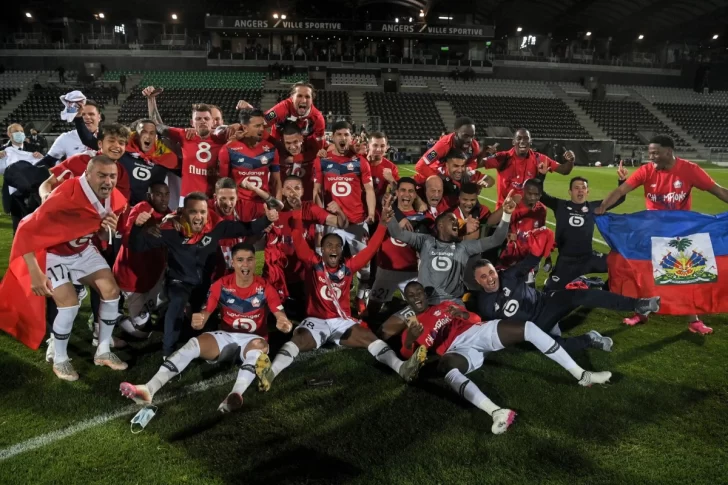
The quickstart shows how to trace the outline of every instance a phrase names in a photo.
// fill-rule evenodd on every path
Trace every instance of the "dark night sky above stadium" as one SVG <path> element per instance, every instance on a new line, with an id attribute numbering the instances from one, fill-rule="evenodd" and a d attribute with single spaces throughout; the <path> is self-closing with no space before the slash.
<path id="1" fill-rule="evenodd" d="M 64 17 L 85 21 L 94 21 L 94 13 L 103 12 L 108 23 L 132 22 L 137 18 L 150 21 L 169 22 L 171 13 L 179 14 L 179 22 L 193 29 L 202 28 L 205 13 L 243 16 L 253 18 L 267 18 L 274 12 L 286 12 L 290 18 L 326 18 L 384 20 L 392 20 L 396 17 L 416 17 L 420 9 L 424 9 L 430 23 L 442 15 L 454 16 L 453 23 L 465 23 L 465 15 L 470 13 L 477 24 L 496 24 L 496 37 L 514 34 L 517 26 L 534 35 L 553 33 L 555 37 L 568 37 L 579 32 L 592 31 L 596 37 L 633 38 L 640 32 L 650 41 L 700 41 L 709 34 L 719 34 L 722 39 L 728 38 L 728 0 L 464 0 L 446 2 L 441 0 L 342 0 L 334 3 L 326 0 L 272 0 L 268 2 L 179 0 L 175 1 L 160 0 L 153 2 L 139 0 L 82 2 L 78 0 L 31 0 L 5 8 L 4 21 L 12 25 L 13 20 L 24 21 L 24 12 L 30 11 L 38 21 Z M 334 11 L 325 6 L 336 4 Z"/>

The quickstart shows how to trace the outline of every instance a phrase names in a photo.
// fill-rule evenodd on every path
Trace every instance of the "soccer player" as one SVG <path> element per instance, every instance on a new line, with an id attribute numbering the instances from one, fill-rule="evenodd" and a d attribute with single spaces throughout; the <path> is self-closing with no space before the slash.
<path id="1" fill-rule="evenodd" d="M 248 223 L 239 221 L 222 221 L 217 214 L 208 212 L 208 197 L 200 192 L 193 192 L 186 198 L 180 218 L 182 231 L 177 231 L 171 220 L 161 226 L 161 237 L 156 237 L 147 233 L 143 227 L 152 216 L 152 211 L 139 213 L 129 235 L 130 249 L 135 252 L 142 252 L 166 247 L 168 252 L 168 268 L 165 281 L 165 289 L 169 303 L 164 322 L 163 354 L 166 358 L 173 353 L 181 331 L 185 308 L 189 300 L 194 311 L 202 305 L 207 286 L 205 284 L 205 267 L 207 259 L 217 250 L 221 239 L 249 236 L 262 233 L 267 226 L 278 218 L 277 211 L 266 209 L 266 217 Z"/>
<path id="2" fill-rule="evenodd" d="M 443 196 L 444 188 L 444 183 L 442 178 L 438 175 L 433 175 L 428 177 L 424 186 L 424 198 L 427 205 L 427 216 L 433 220 L 443 212 L 447 211 L 449 208 L 446 201 Z"/>
<path id="3" fill-rule="evenodd" d="M 248 222 L 260 217 L 264 214 L 264 203 L 256 193 L 243 187 L 243 182 L 272 194 L 280 200 L 281 185 L 280 168 L 278 154 L 273 144 L 262 139 L 265 132 L 265 122 L 262 111 L 257 110 L 241 111 L 240 118 L 243 132 L 242 140 L 234 140 L 227 143 L 220 151 L 218 157 L 219 166 L 218 173 L 220 177 L 232 177 L 238 188 L 238 198 L 241 202 L 241 220 Z"/>
<path id="4" fill-rule="evenodd" d="M 593 250 L 593 239 L 595 223 L 594 210 L 602 205 L 602 200 L 588 202 L 589 190 L 589 183 L 587 179 L 582 177 L 573 177 L 570 182 L 569 194 L 571 200 L 564 200 L 556 198 L 544 192 L 541 197 L 541 202 L 553 211 L 556 221 L 556 245 L 559 251 L 558 259 L 550 277 L 546 280 L 545 290 L 550 291 L 563 289 L 577 277 L 591 273 L 606 273 L 608 269 L 605 254 Z M 629 173 L 620 162 L 618 172 L 618 184 L 623 185 Z M 625 201 L 624 195 L 613 204 L 612 209 Z"/>
<path id="5" fill-rule="evenodd" d="M 292 339 L 283 346 L 274 359 L 271 367 L 258 373 L 260 390 L 268 391 L 273 380 L 290 365 L 299 353 L 314 350 L 328 342 L 355 348 L 365 348 L 380 362 L 390 367 L 407 382 L 413 381 L 424 362 L 427 353 L 423 347 L 416 350 L 408 361 L 402 362 L 390 347 L 351 317 L 349 294 L 354 274 L 372 259 L 381 245 L 387 230 L 386 224 L 392 217 L 391 207 L 384 206 L 379 225 L 368 246 L 349 260 L 343 260 L 343 239 L 335 233 L 326 234 L 321 243 L 322 256 L 316 255 L 303 237 L 300 225 L 301 212 L 297 211 L 294 216 L 298 223 L 293 231 L 294 245 L 299 259 L 306 267 L 307 316 L 295 330 Z"/>
<path id="6" fill-rule="evenodd" d="M 238 188 L 234 180 L 228 177 L 217 179 L 215 186 L 214 202 L 211 208 L 212 211 L 219 216 L 221 220 L 228 221 L 237 221 L 241 220 L 242 208 L 242 204 L 238 197 Z M 232 272 L 232 255 L 231 251 L 232 247 L 245 241 L 244 237 L 231 238 L 221 239 L 218 244 L 220 248 L 215 261 L 215 266 L 212 270 L 212 279 L 216 280 Z M 256 238 L 260 236 L 256 235 L 251 238 Z"/>
<path id="7" fill-rule="evenodd" d="M 369 163 L 376 197 L 377 209 L 381 211 L 381 202 L 389 186 L 396 184 L 400 177 L 397 167 L 394 163 L 384 157 L 389 148 L 387 136 L 381 132 L 372 132 L 370 135 L 367 148 L 366 158 Z"/>
<path id="8" fill-rule="evenodd" d="M 495 180 L 490 176 L 477 171 L 469 169 L 466 165 L 466 155 L 459 151 L 454 150 L 449 152 L 445 156 L 445 163 L 438 168 L 438 173 L 443 180 L 443 184 L 444 194 L 443 198 L 446 202 L 449 208 L 453 208 L 457 206 L 461 187 L 462 184 L 471 182 L 487 188 L 495 184 Z"/>
<path id="9" fill-rule="evenodd" d="M 98 149 L 97 145 L 85 146 L 82 142 L 76 129 L 75 129 L 62 134 L 56 139 L 44 158 L 38 163 L 49 168 L 53 166 L 58 162 L 73 155 L 85 152 L 89 150 L 94 151 Z M 79 112 L 86 127 L 90 132 L 95 134 L 98 130 L 101 119 L 101 111 L 97 103 L 92 100 L 87 99 Z"/>
<path id="10" fill-rule="evenodd" d="M 499 268 L 508 268 L 524 258 L 529 252 L 526 242 L 526 235 L 535 229 L 546 227 L 547 208 L 540 201 L 543 191 L 542 181 L 538 179 L 528 179 L 524 185 L 523 196 L 512 215 L 507 244 L 504 250 L 500 253 L 498 264 Z M 530 273 L 529 282 L 533 281 L 533 273 Z"/>
<path id="11" fill-rule="evenodd" d="M 728 190 L 718 185 L 699 165 L 674 156 L 674 142 L 670 136 L 658 135 L 651 139 L 648 148 L 648 156 L 651 163 L 644 164 L 622 184 L 608 195 L 593 212 L 598 215 L 603 214 L 623 196 L 640 186 L 644 186 L 646 210 L 691 210 L 691 193 L 693 187 L 710 193 L 723 202 L 728 202 Z M 689 331 L 693 333 L 710 334 L 713 330 L 702 322 L 696 314 L 689 317 Z M 647 320 L 644 316 L 636 315 L 623 321 L 626 325 L 633 325 Z"/>
<path id="12" fill-rule="evenodd" d="M 407 244 L 392 237 L 385 239 L 377 255 L 377 269 L 367 308 L 368 315 L 375 317 L 380 311 L 383 304 L 391 301 L 398 288 L 402 293 L 407 283 L 416 279 L 418 274 L 418 256 L 415 250 Z M 396 194 L 396 205 L 394 213 L 394 218 L 400 226 L 417 233 L 429 234 L 431 220 L 425 217 L 424 213 L 418 212 L 414 209 L 413 205 L 417 197 L 416 192 L 416 183 L 413 178 L 403 177 L 398 180 Z"/>
<path id="13" fill-rule="evenodd" d="M 216 177 L 219 151 L 227 141 L 227 131 L 215 130 L 213 125 L 211 107 L 204 104 L 194 104 L 192 108 L 191 126 L 196 131 L 196 135 L 187 140 L 186 129 L 168 127 L 158 122 L 157 129 L 160 134 L 179 144 L 182 152 L 182 179 L 179 205 L 182 206 L 184 197 L 191 192 L 202 192 L 209 196 L 213 194 Z M 162 92 L 150 86 L 141 91 L 148 100 L 152 120 L 161 121 L 156 104 L 156 97 Z"/>
<path id="14" fill-rule="evenodd" d="M 500 272 L 487 260 L 481 260 L 475 266 L 475 279 L 482 290 L 475 293 L 471 299 L 478 313 L 483 319 L 508 318 L 531 321 L 544 331 L 558 336 L 561 332 L 557 326 L 560 320 L 580 306 L 591 308 L 603 308 L 618 311 L 633 311 L 645 315 L 659 310 L 660 302 L 659 297 L 647 299 L 634 299 L 601 290 L 562 290 L 541 292 L 530 286 L 527 279 L 528 273 L 539 263 L 542 256 L 553 245 L 553 234 L 549 229 L 541 228 L 529 233 L 529 254 L 514 266 Z M 570 352 L 581 350 L 587 347 L 595 347 L 610 352 L 613 343 L 610 338 L 604 337 L 592 330 L 589 334 L 559 342 Z"/>
<path id="15" fill-rule="evenodd" d="M 314 200 L 322 207 L 326 207 L 333 201 L 343 210 L 349 223 L 345 229 L 327 228 L 327 231 L 336 233 L 349 245 L 352 256 L 366 248 L 368 237 L 368 224 L 374 222 L 376 217 L 376 195 L 374 190 L 370 167 L 368 162 L 363 156 L 347 154 L 352 137 L 350 124 L 344 120 L 334 123 L 333 134 L 335 148 L 334 152 L 315 161 L 314 190 Z M 359 284 L 357 296 L 360 302 L 364 300 L 368 289 L 370 273 L 369 264 L 364 264 L 359 272 Z M 366 198 L 366 205 L 362 202 Z"/>
<path id="16" fill-rule="evenodd" d="M 131 252 L 129 248 L 129 236 L 133 225 L 140 213 L 151 213 L 151 217 L 143 226 L 160 226 L 165 216 L 171 213 L 169 208 L 170 192 L 166 184 L 158 182 L 151 185 L 148 192 L 147 201 L 141 202 L 133 207 L 127 217 L 125 227 L 118 228 L 122 238 L 122 245 L 117 255 L 113 268 L 114 276 L 122 292 L 127 303 L 129 318 L 122 319 L 120 326 L 124 331 L 136 337 L 143 338 L 148 336 L 148 332 L 142 330 L 149 320 L 151 312 L 157 309 L 159 297 L 162 290 L 163 278 L 167 263 L 166 251 L 162 248 L 143 253 Z"/>
<path id="17" fill-rule="evenodd" d="M 242 243 L 233 247 L 233 259 L 234 273 L 216 281 L 211 287 L 205 307 L 192 316 L 192 327 L 197 330 L 203 329 L 211 314 L 220 309 L 220 330 L 204 333 L 191 339 L 165 361 L 151 380 L 147 384 L 139 385 L 123 382 L 120 386 L 121 394 L 140 404 L 151 404 L 154 396 L 169 380 L 178 375 L 195 359 L 220 362 L 233 357 L 241 362 L 236 381 L 232 390 L 217 409 L 224 413 L 238 410 L 243 404 L 243 394 L 256 377 L 256 372 L 260 372 L 269 367 L 267 319 L 270 312 L 276 317 L 276 328 L 285 333 L 290 332 L 292 325 L 284 312 L 276 291 L 262 278 L 255 275 L 255 250 L 250 244 Z"/>
<path id="18" fill-rule="evenodd" d="M 441 161 L 450 151 L 457 151 L 466 155 L 467 163 L 471 168 L 475 168 L 475 162 L 480 152 L 480 148 L 479 144 L 475 138 L 475 126 L 473 120 L 467 117 L 463 117 L 455 119 L 454 132 L 448 135 L 444 135 L 437 141 L 433 147 L 426 151 L 417 163 L 415 167 L 415 179 L 418 184 L 423 184 L 430 176 L 438 174 L 438 169 L 442 166 Z"/>
<path id="19" fill-rule="evenodd" d="M 303 150 L 304 144 L 304 139 L 300 127 L 294 122 L 287 122 L 282 126 L 281 131 L 283 138 L 283 144 L 286 154 L 279 150 L 279 157 L 281 161 L 281 167 L 282 179 L 284 182 L 287 176 L 295 176 L 300 178 L 304 191 L 302 197 L 302 201 L 313 201 L 314 180 L 314 164 L 318 151 L 315 146 L 312 150 L 309 146 L 308 152 Z"/>
<path id="20" fill-rule="evenodd" d="M 108 265 L 91 241 L 95 235 L 103 241 L 108 241 L 116 229 L 119 215 L 123 212 L 122 208 L 112 212 L 114 200 L 123 196 L 115 189 L 118 172 L 117 163 L 106 155 L 97 155 L 89 160 L 85 174 L 68 182 L 73 190 L 82 192 L 94 208 L 104 217 L 99 231 L 66 243 L 47 248 L 45 271 L 40 268 L 34 252 L 24 255 L 32 283 L 32 290 L 35 295 L 53 298 L 58 310 L 53 325 L 53 371 L 61 380 L 74 381 L 80 377 L 70 362 L 67 349 L 72 326 L 79 309 L 79 300 L 74 284 L 90 285 L 101 297 L 99 312 L 101 322 L 98 339 L 98 345 L 94 358 L 94 364 L 109 367 L 114 370 L 126 370 L 127 364 L 110 351 L 110 343 L 113 329 L 119 318 L 118 306 L 120 290 Z M 18 232 L 18 237 L 34 237 L 31 235 L 22 235 Z"/>
<path id="21" fill-rule="evenodd" d="M 117 163 L 115 186 L 128 201 L 131 194 L 130 182 L 125 169 L 119 162 L 125 152 L 125 147 L 130 135 L 129 129 L 122 125 L 115 123 L 103 127 L 97 148 L 109 159 Z M 96 152 L 88 152 L 74 155 L 50 169 L 51 175 L 39 188 L 39 194 L 42 200 L 47 199 L 53 189 L 63 181 L 69 178 L 82 176 L 86 173 L 89 162 Z"/>
<path id="22" fill-rule="evenodd" d="M 573 151 L 566 151 L 563 156 L 566 163 L 561 164 L 540 153 L 534 152 L 531 148 L 532 139 L 529 130 L 522 128 L 516 131 L 513 141 L 513 148 L 507 151 L 501 151 L 482 160 L 479 164 L 487 169 L 496 169 L 498 173 L 497 191 L 498 197 L 497 208 L 501 205 L 505 197 L 513 189 L 515 194 L 522 195 L 525 182 L 530 179 L 538 176 L 540 166 L 546 165 L 549 171 L 554 171 L 563 175 L 567 175 L 573 170 L 575 158 Z"/>
<path id="23" fill-rule="evenodd" d="M 493 235 L 476 240 L 463 241 L 460 236 L 460 227 L 456 216 L 451 212 L 440 214 L 435 221 L 436 236 L 424 234 L 416 234 L 402 229 L 394 219 L 388 225 L 390 236 L 410 246 L 420 254 L 420 260 L 418 281 L 434 290 L 429 300 L 434 304 L 449 300 L 460 300 L 464 293 L 463 275 L 466 263 L 470 257 L 481 253 L 491 248 L 500 246 L 506 237 L 511 214 L 515 208 L 515 201 L 509 196 L 503 204 L 503 215 Z"/>
<path id="24" fill-rule="evenodd" d="M 452 211 L 456 216 L 461 227 L 460 235 L 464 240 L 479 239 L 479 229 L 481 225 L 495 226 L 500 222 L 502 215 L 502 208 L 492 213 L 488 207 L 481 205 L 478 199 L 481 189 L 477 184 L 471 182 L 467 182 L 462 184 L 459 195 L 458 204 Z"/>
<path id="25" fill-rule="evenodd" d="M 265 113 L 265 119 L 268 125 L 272 125 L 271 136 L 276 139 L 281 139 L 281 127 L 287 121 L 295 121 L 300 128 L 304 139 L 304 151 L 314 148 L 319 151 L 325 147 L 325 121 L 323 116 L 313 103 L 315 96 L 314 86 L 305 82 L 297 82 L 291 87 L 290 96 L 277 104 Z M 244 101 L 238 101 L 237 110 L 246 109 L 252 109 L 251 105 Z"/>
<path id="26" fill-rule="evenodd" d="M 407 323 L 401 322 L 387 329 L 389 336 L 402 332 L 402 355 L 406 356 L 417 346 L 424 346 L 435 351 L 440 357 L 438 368 L 453 391 L 492 417 L 493 423 L 491 430 L 494 434 L 503 434 L 512 423 L 516 415 L 515 411 L 498 406 L 492 401 L 464 375 L 483 367 L 486 354 L 525 342 L 529 342 L 546 356 L 568 371 L 582 386 L 589 387 L 594 384 L 606 384 L 611 377 L 611 372 L 593 372 L 585 370 L 575 363 L 565 350 L 532 322 L 520 320 L 494 320 L 481 322 L 477 315 L 466 311 L 463 307 L 446 302 L 430 306 L 424 286 L 419 282 L 410 282 L 405 289 L 405 298 L 414 312 Z"/>

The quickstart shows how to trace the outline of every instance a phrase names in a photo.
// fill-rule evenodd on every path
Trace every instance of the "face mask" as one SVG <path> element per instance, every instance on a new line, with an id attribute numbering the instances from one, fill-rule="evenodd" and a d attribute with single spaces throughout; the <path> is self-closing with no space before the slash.
<path id="1" fill-rule="evenodd" d="M 26 138 L 24 133 L 22 132 L 14 132 L 16 133 L 12 133 L 12 139 L 14 143 L 20 144 L 24 142 L 25 138 Z"/>
<path id="2" fill-rule="evenodd" d="M 137 434 L 141 432 L 155 415 L 158 408 L 152 405 L 148 405 L 141 409 L 134 417 L 131 421 L 131 431 L 133 434 Z"/>

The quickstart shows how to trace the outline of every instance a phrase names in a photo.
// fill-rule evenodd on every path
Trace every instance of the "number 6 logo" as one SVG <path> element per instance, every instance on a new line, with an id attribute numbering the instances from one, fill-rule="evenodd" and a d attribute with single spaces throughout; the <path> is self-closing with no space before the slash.
<path id="1" fill-rule="evenodd" d="M 580 227 L 584 225 L 584 218 L 580 216 L 571 216 L 569 219 L 569 224 L 574 227 Z"/>
<path id="2" fill-rule="evenodd" d="M 262 178 L 257 176 L 250 176 L 246 178 L 245 177 L 245 181 L 253 187 L 255 188 L 259 188 L 263 185 Z"/>
<path id="3" fill-rule="evenodd" d="M 320 289 L 319 293 L 322 299 L 329 301 L 334 301 L 334 298 L 332 298 L 331 291 L 328 286 L 324 286 Z M 333 288 L 334 295 L 337 301 L 341 298 L 341 289 L 334 287 Z"/>
<path id="4" fill-rule="evenodd" d="M 232 325 L 234 329 L 238 329 L 247 332 L 253 332 L 257 329 L 257 325 L 255 321 L 251 319 L 247 318 L 239 318 L 234 321 Z"/>
<path id="5" fill-rule="evenodd" d="M 435 256 L 432 261 L 432 268 L 436 271 L 449 271 L 452 267 L 452 261 L 450 258 L 442 256 Z"/>
<path id="6" fill-rule="evenodd" d="M 503 308 L 503 312 L 506 317 L 510 317 L 516 314 L 519 308 L 519 304 L 517 300 L 512 299 L 507 302 L 506 303 Z"/>
<path id="7" fill-rule="evenodd" d="M 399 247 L 405 247 L 408 245 L 392 237 L 390 237 L 390 240 L 393 245 Z"/>
<path id="8" fill-rule="evenodd" d="M 72 241 L 71 240 L 68 244 L 73 247 L 81 247 L 89 242 L 91 238 L 91 236 L 85 236 Z"/>
<path id="9" fill-rule="evenodd" d="M 352 189 L 350 183 L 342 181 L 340 182 L 335 182 L 332 187 L 332 192 L 334 196 L 341 197 L 345 197 L 351 194 Z"/>
<path id="10" fill-rule="evenodd" d="M 145 167 L 135 167 L 132 173 L 133 177 L 138 180 L 142 181 L 146 181 L 150 179 L 151 177 L 151 171 Z"/>

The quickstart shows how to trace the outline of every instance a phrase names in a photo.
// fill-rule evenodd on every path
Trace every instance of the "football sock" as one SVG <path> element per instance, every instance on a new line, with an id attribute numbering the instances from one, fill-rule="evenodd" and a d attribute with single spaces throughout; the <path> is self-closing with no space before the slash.
<path id="1" fill-rule="evenodd" d="M 271 369 L 276 377 L 284 369 L 288 367 L 299 354 L 299 349 L 293 342 L 289 341 L 282 346 L 272 362 Z"/>
<path id="2" fill-rule="evenodd" d="M 188 366 L 191 361 L 200 356 L 200 348 L 197 338 L 192 338 L 182 347 L 166 359 L 155 375 L 146 385 L 149 391 L 152 396 L 173 377 L 179 374 Z"/>
<path id="3" fill-rule="evenodd" d="M 54 363 L 59 363 L 68 360 L 67 347 L 74 321 L 79 309 L 79 305 L 70 307 L 58 308 L 56 317 L 55 317 L 52 328 L 54 339 L 53 343 L 55 352 Z"/>
<path id="4" fill-rule="evenodd" d="M 95 355 L 101 355 L 110 352 L 110 346 L 113 330 L 117 322 L 119 315 L 119 298 L 112 300 L 101 300 L 99 308 L 99 318 L 101 322 L 99 326 L 98 347 Z"/>
<path id="5" fill-rule="evenodd" d="M 456 393 L 480 409 L 492 416 L 493 412 L 501 408 L 491 401 L 482 391 L 457 369 L 452 369 L 445 375 L 445 380 Z"/>
<path id="6" fill-rule="evenodd" d="M 572 374 L 577 379 L 581 379 L 584 370 L 576 364 L 566 351 L 552 338 L 544 332 L 532 322 L 526 322 L 524 332 L 524 336 L 525 340 L 531 343 L 545 355 L 549 358 L 557 363 Z"/>
<path id="7" fill-rule="evenodd" d="M 399 359 L 392 349 L 382 340 L 377 340 L 368 345 L 368 350 L 376 359 L 378 361 L 388 366 L 396 372 L 398 373 L 403 363 L 403 361 Z"/>
<path id="8" fill-rule="evenodd" d="M 262 353 L 262 351 L 258 349 L 248 350 L 243 362 L 240 366 L 232 392 L 242 395 L 256 377 L 255 368 L 256 362 L 258 358 Z"/>

